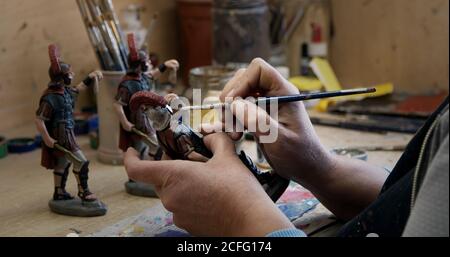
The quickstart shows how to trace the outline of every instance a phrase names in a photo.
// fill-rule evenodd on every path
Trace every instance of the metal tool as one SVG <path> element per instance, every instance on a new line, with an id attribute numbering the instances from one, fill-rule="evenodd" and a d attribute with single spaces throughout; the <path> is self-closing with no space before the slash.
<path id="1" fill-rule="evenodd" d="M 114 70 L 114 62 L 104 41 L 98 29 L 94 24 L 86 8 L 87 8 L 85 2 L 82 0 L 77 0 L 77 3 L 88 34 L 88 36 L 93 46 L 100 64 L 102 69 L 107 70 Z"/>
<path id="2" fill-rule="evenodd" d="M 96 1 L 92 0 L 85 0 L 87 4 L 88 9 L 93 21 L 93 23 L 99 30 L 108 49 L 111 56 L 114 61 L 116 71 L 121 71 L 125 70 L 125 64 L 122 58 L 116 38 L 110 26 L 104 18 L 99 6 L 98 6 Z"/>
<path id="3" fill-rule="evenodd" d="M 104 14 L 105 19 L 108 21 L 116 39 L 120 52 L 122 59 L 123 62 L 126 68 L 128 68 L 128 51 L 126 46 L 123 41 L 124 36 L 120 26 L 119 20 L 114 10 L 114 6 L 113 5 L 112 0 L 102 0 L 100 4 L 100 6 Z"/>
<path id="4" fill-rule="evenodd" d="M 293 95 L 283 96 L 269 97 L 265 97 L 259 98 L 254 101 L 255 104 L 264 104 L 269 105 L 272 103 L 285 103 L 303 101 L 318 99 L 337 97 L 343 96 L 363 94 L 376 92 L 376 88 L 361 88 L 357 89 L 352 89 L 329 92 L 312 93 Z M 209 110 L 218 109 L 229 108 L 230 103 L 217 103 L 219 104 L 214 104 L 198 106 L 189 106 L 179 109 L 185 111 L 188 110 Z"/>

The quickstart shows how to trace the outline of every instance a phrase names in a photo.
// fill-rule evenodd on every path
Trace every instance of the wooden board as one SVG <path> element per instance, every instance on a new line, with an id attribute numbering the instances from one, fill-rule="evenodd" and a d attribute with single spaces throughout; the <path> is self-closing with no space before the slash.
<path id="1" fill-rule="evenodd" d="M 91 168 L 89 184 L 91 188 L 109 207 L 107 215 L 102 217 L 88 218 L 80 218 L 63 216 L 52 213 L 47 206 L 48 201 L 51 197 L 53 188 L 52 173 L 39 166 L 40 150 L 21 155 L 11 155 L 4 159 L 0 159 L 0 219 L 0 236 L 64 236 L 70 233 L 75 229 L 82 232 L 82 236 L 90 234 L 117 223 L 125 218 L 140 214 L 144 210 L 160 202 L 156 200 L 131 196 L 125 193 L 123 183 L 128 179 L 123 166 L 111 166 L 100 164 L 96 159 L 96 152 L 89 149 L 87 138 L 82 137 L 79 142 L 87 158 L 91 160 Z M 367 146 L 406 144 L 412 136 L 395 133 L 380 134 L 345 130 L 341 129 L 317 126 L 316 130 L 322 142 L 327 148 L 359 146 L 363 143 Z M 381 166 L 392 168 L 400 156 L 401 152 L 374 152 L 369 154 L 369 162 Z M 8 133 L 7 137 L 13 137 L 30 135 L 34 131 L 33 127 L 28 126 Z M 256 146 L 254 142 L 247 141 L 243 144 L 243 148 L 252 158 L 256 157 Z M 68 184 L 68 190 L 72 193 L 76 192 L 75 178 L 70 174 Z"/>
<path id="2" fill-rule="evenodd" d="M 331 0 L 332 6 L 332 19 L 335 34 L 331 44 L 331 62 L 342 84 L 347 87 L 359 87 L 388 82 L 393 82 L 396 89 L 412 92 L 426 92 L 430 90 L 448 90 L 449 82 L 449 0 L 442 0 Z"/>

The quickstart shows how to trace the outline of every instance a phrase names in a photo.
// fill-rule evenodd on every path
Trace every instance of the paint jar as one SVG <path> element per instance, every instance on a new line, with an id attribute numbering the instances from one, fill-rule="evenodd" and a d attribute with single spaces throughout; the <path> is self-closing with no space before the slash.
<path id="1" fill-rule="evenodd" d="M 259 57 L 268 60 L 271 54 L 269 21 L 270 21 L 268 5 L 265 0 L 215 0 L 213 4 L 213 63 L 225 65 L 229 63 L 250 63 L 254 58 Z"/>
<path id="2" fill-rule="evenodd" d="M 8 144 L 8 152 L 11 153 L 20 154 L 29 152 L 34 151 L 37 147 L 36 142 L 34 138 L 13 138 L 15 139 L 10 139 L 7 144 Z"/>
<path id="3" fill-rule="evenodd" d="M 7 142 L 6 138 L 1 136 L 0 137 L 0 159 L 4 158 L 8 155 Z"/>
<path id="4" fill-rule="evenodd" d="M 202 100 L 208 97 L 218 97 L 222 91 L 225 85 L 234 75 L 236 70 L 231 67 L 222 66 L 218 65 L 219 66 L 207 66 L 195 68 L 190 71 L 189 83 L 191 88 L 196 89 L 201 89 Z"/>

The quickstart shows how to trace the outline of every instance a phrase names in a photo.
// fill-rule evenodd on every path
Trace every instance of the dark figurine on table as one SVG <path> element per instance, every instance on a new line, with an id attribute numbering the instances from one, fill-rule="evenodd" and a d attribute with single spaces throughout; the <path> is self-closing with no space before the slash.
<path id="1" fill-rule="evenodd" d="M 119 85 L 115 103 L 113 104 L 118 115 L 121 127 L 119 144 L 119 148 L 125 152 L 130 147 L 135 148 L 140 154 L 142 160 L 160 160 L 162 155 L 162 150 L 159 145 L 152 123 L 147 116 L 139 110 L 132 110 L 129 108 L 130 104 L 130 99 L 136 94 L 140 92 L 149 92 L 155 90 L 154 82 L 169 68 L 173 73 L 177 71 L 179 67 L 179 63 L 175 60 L 170 60 L 161 65 L 157 68 L 153 68 L 148 54 L 146 50 L 138 50 L 135 38 L 133 34 L 128 34 L 129 55 L 128 59 L 129 65 L 129 70 Z M 133 195 L 149 197 L 155 197 L 157 196 L 152 185 L 147 185 L 129 180 L 125 185 L 126 191 Z"/>
<path id="2" fill-rule="evenodd" d="M 101 72 L 97 71 L 90 73 L 88 77 L 82 82 L 76 86 L 71 86 L 75 74 L 69 64 L 62 62 L 58 48 L 53 44 L 49 46 L 50 67 L 49 74 L 51 80 L 40 99 L 39 107 L 36 113 L 36 117 L 35 121 L 37 129 L 41 134 L 43 139 L 43 143 L 41 165 L 48 169 L 53 169 L 55 187 L 53 197 L 49 204 L 50 209 L 55 212 L 61 214 L 75 216 L 100 216 L 106 214 L 107 208 L 89 189 L 88 184 L 89 162 L 84 155 L 77 143 L 74 131 L 75 127 L 73 112 L 75 101 L 79 91 L 92 87 L 98 83 L 103 77 Z M 78 184 L 78 196 L 81 200 L 75 198 L 65 190 L 71 164 L 73 167 L 73 172 Z"/>
<path id="3" fill-rule="evenodd" d="M 182 114 L 178 112 L 178 108 L 182 106 L 182 102 L 178 101 L 178 97 L 172 93 L 164 97 L 151 92 L 139 92 L 132 97 L 130 103 L 130 109 L 134 112 L 138 111 L 147 115 L 152 122 L 153 127 L 156 131 L 158 141 L 166 156 L 162 159 L 183 160 L 187 160 L 205 162 L 214 156 L 208 148 L 204 144 L 202 135 L 198 134 L 193 131 L 191 127 L 183 123 Z M 289 185 L 289 181 L 276 174 L 275 172 L 261 172 L 243 151 L 238 156 L 243 163 L 258 180 L 266 192 L 271 198 L 275 202 L 279 199 Z"/>

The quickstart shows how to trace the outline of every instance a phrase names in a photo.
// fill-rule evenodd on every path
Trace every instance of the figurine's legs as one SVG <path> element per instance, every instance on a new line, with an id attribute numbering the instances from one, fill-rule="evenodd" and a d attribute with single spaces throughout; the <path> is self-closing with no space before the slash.
<path id="1" fill-rule="evenodd" d="M 69 171 L 70 165 L 70 163 L 63 157 L 57 159 L 57 164 L 53 173 L 54 175 L 54 182 L 55 188 L 53 196 L 53 200 L 57 201 L 60 200 L 72 200 L 73 198 L 65 189 Z"/>
<path id="2" fill-rule="evenodd" d="M 142 141 L 137 141 L 133 142 L 133 147 L 140 155 L 140 159 L 143 160 L 148 160 L 149 154 L 149 147 Z"/>
<path id="3" fill-rule="evenodd" d="M 164 153 L 162 148 L 160 147 L 149 146 L 149 151 L 148 156 L 153 160 L 161 160 L 163 156 Z"/>
<path id="4" fill-rule="evenodd" d="M 73 172 L 76 178 L 78 185 L 78 195 L 82 200 L 87 201 L 93 201 L 97 200 L 96 196 L 89 190 L 88 185 L 89 162 L 84 155 L 80 150 L 77 151 L 72 153 L 79 159 L 83 162 L 78 162 L 75 160 L 70 159 L 73 157 L 69 156 L 70 155 L 65 156 L 72 162 L 74 166 L 73 168 Z"/>

